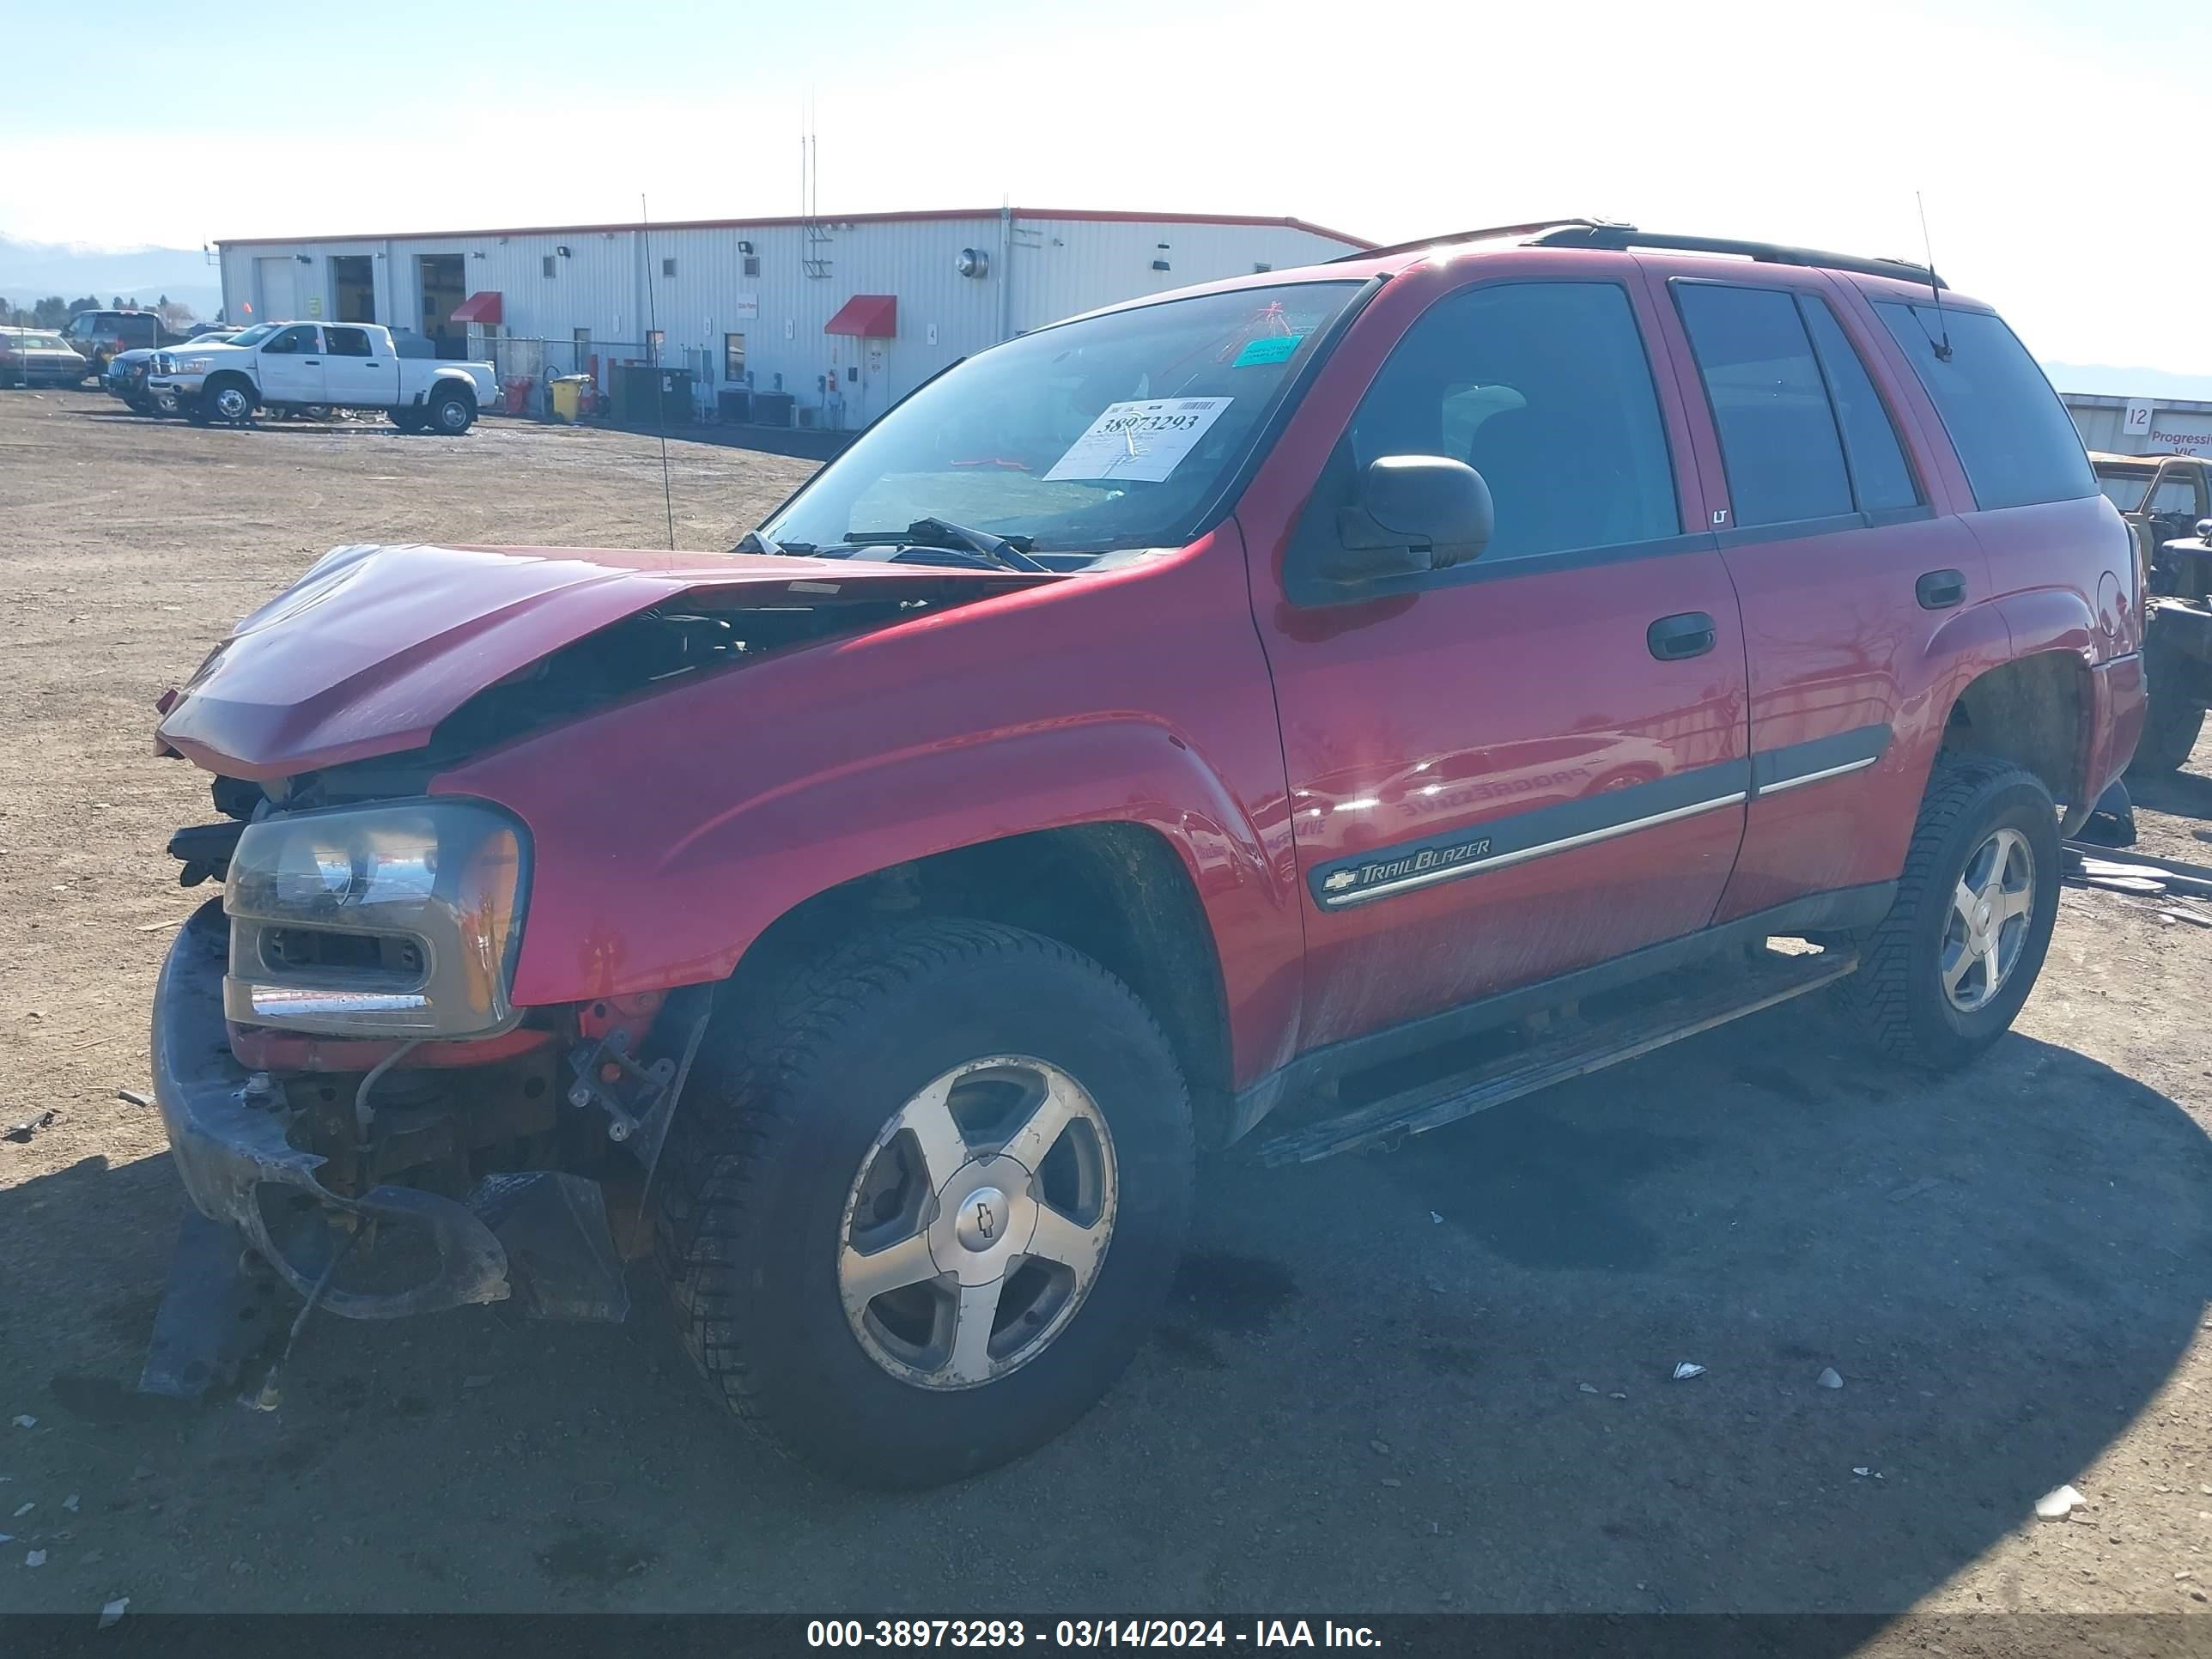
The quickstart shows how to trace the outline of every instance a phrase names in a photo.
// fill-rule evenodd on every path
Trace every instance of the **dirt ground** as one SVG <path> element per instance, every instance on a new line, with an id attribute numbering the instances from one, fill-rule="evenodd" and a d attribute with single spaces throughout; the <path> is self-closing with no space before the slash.
<path id="1" fill-rule="evenodd" d="M 1192 1249 L 1160 1338 L 1083 1425 L 1027 1462 L 951 1491 L 887 1498 L 818 1482 L 747 1440 L 686 1369 L 644 1275 L 626 1327 L 561 1328 L 477 1309 L 403 1325 L 310 1324 L 276 1413 L 173 1408 L 132 1393 L 182 1198 L 155 1118 L 115 1093 L 146 1088 L 145 1007 L 170 932 L 194 905 L 162 850 L 171 829 L 209 817 L 204 776 L 149 754 L 150 702 L 246 611 L 331 544 L 373 538 L 602 544 L 665 539 L 658 447 L 644 438 L 489 423 L 457 441 L 361 428 L 202 430 L 137 420 L 92 393 L 0 393 L 0 653 L 9 732 L 0 766 L 0 1127 L 53 1113 L 27 1141 L 0 1141 L 0 1608 L 173 1610 L 765 1609 L 814 1614 L 1542 1610 L 2203 1612 L 2212 1588 L 2211 1042 L 2199 1030 L 2212 963 L 2210 906 L 2069 890 L 2047 970 L 2015 1033 L 1967 1074 L 1936 1084 L 1866 1059 L 1828 1012 L 1796 1004 L 1379 1156 L 1272 1172 L 1231 1157 L 1208 1171 Z M 685 546 L 725 547 L 805 475 L 807 462 L 672 443 L 676 533 Z M 2212 743 L 2143 816 L 2147 849 L 2212 860 Z M 2087 1499 L 2070 1521 L 2039 1522 L 2033 1501 L 2069 1481 Z"/>

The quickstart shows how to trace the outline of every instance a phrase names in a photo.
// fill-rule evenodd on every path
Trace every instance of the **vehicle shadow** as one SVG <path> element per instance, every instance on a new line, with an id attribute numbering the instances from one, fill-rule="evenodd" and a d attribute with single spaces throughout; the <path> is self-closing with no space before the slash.
<path id="1" fill-rule="evenodd" d="M 17 1492 L 82 1489 L 85 1514 L 33 1589 L 64 1606 L 100 1587 L 73 1564 L 88 1545 L 133 1562 L 144 1611 L 297 1607 L 362 1609 L 586 1607 L 909 1613 L 1474 1611 L 1890 1613 L 1907 1607 L 2026 1522 L 2038 1495 L 2075 1479 L 2161 1389 L 2199 1327 L 2212 1280 L 2207 1137 L 2174 1102 L 2078 1054 L 2015 1035 L 1968 1073 L 1937 1082 L 1865 1060 L 1826 1017 L 1784 1008 L 1417 1140 L 1395 1154 L 1268 1171 L 1232 1154 L 1207 1172 L 1191 1244 L 1159 1334 L 1097 1412 L 1024 1462 L 957 1487 L 908 1496 L 856 1492 L 814 1479 L 744 1436 L 689 1371 L 645 1271 L 626 1327 L 534 1326 L 493 1308 L 392 1326 L 311 1322 L 269 1414 L 225 1403 L 181 1412 L 130 1393 L 166 1259 L 177 1188 L 161 1158 L 110 1170 L 95 1159 L 0 1194 L 0 1249 L 65 1267 L 23 1289 L 1 1372 L 44 1426 L 9 1442 Z M 1808 1626 L 1790 1650 L 1819 1651 L 1830 1635 Z"/>
<path id="2" fill-rule="evenodd" d="M 240 429 L 275 434 L 364 434 L 389 437 L 410 436 L 387 422 L 379 421 L 288 420 L 258 418 L 241 429 L 225 422 L 209 422 L 204 429 L 216 431 Z M 72 418 L 100 423 L 191 428 L 193 424 L 184 416 L 162 416 L 143 415 L 120 406 L 111 409 L 72 409 L 58 411 Z"/>
<path id="3" fill-rule="evenodd" d="M 2127 780 L 2132 801 L 2136 806 L 2212 823 L 2212 778 L 2185 771 Z"/>

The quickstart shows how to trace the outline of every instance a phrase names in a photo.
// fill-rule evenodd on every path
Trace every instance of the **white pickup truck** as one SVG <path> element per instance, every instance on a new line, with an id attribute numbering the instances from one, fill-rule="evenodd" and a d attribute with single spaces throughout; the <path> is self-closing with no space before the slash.
<path id="1" fill-rule="evenodd" d="M 186 343 L 157 353 L 148 381 L 149 395 L 159 403 L 173 392 L 178 406 L 198 423 L 248 422 L 257 409 L 291 410 L 317 407 L 385 410 L 404 432 L 465 433 L 495 392 L 494 370 L 489 363 L 399 357 L 388 329 L 375 325 L 292 323 L 256 325 L 220 344 Z"/>

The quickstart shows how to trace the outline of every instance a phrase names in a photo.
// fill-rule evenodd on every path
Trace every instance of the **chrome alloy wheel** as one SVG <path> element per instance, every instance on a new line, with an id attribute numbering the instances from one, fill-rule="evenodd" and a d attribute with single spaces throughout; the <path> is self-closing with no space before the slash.
<path id="1" fill-rule="evenodd" d="M 223 420 L 233 422 L 242 422 L 252 414 L 253 406 L 252 400 L 241 387 L 227 386 L 217 392 L 213 400 L 216 413 Z"/>
<path id="2" fill-rule="evenodd" d="M 864 1159 L 848 1198 L 840 1237 L 838 1283 L 848 1322 L 862 1349 L 886 1372 L 914 1386 L 962 1390 L 992 1382 L 1036 1358 L 1067 1328 L 1097 1281 L 1113 1232 L 1119 1175 L 1110 1132 L 1091 1097 L 1066 1071 L 1036 1058 L 1001 1055 L 970 1061 L 936 1079 L 894 1114 Z"/>
<path id="3" fill-rule="evenodd" d="M 2003 986 L 2020 959 L 2028 937 L 2036 896 L 2035 855 L 2026 836 L 2017 830 L 2003 827 L 1994 831 L 1972 854 L 1954 890 L 1941 949 L 1940 977 L 1947 998 L 1957 1011 L 1971 1013 L 1986 1006 Z"/>

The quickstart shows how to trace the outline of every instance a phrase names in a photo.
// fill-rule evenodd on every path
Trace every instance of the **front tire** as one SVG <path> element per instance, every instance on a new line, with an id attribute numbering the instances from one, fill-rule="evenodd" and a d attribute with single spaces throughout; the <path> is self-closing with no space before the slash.
<path id="1" fill-rule="evenodd" d="M 2055 925 L 2062 866 L 2056 803 L 2042 781 L 2017 766 L 1986 757 L 1940 755 L 1926 790 L 1892 909 L 1860 942 L 1862 965 L 1843 985 L 1877 1046 L 1900 1059 L 1936 1070 L 1954 1070 L 1977 1057 L 2008 1030 L 2034 986 Z"/>
<path id="2" fill-rule="evenodd" d="M 232 380 L 220 382 L 206 390 L 201 399 L 209 419 L 235 426 L 244 426 L 251 421 L 258 401 L 252 389 L 242 381 Z"/>
<path id="3" fill-rule="evenodd" d="M 1129 989 L 1091 960 L 1049 939 L 984 922 L 939 919 L 864 937 L 786 981 L 788 989 L 710 1063 L 662 1162 L 656 1250 L 684 1340 L 710 1385 L 738 1417 L 800 1461 L 859 1486 L 911 1489 L 958 1480 L 1018 1457 L 1067 1428 L 1104 1394 L 1141 1344 L 1173 1275 L 1187 1224 L 1194 1158 L 1187 1089 L 1162 1030 Z"/>

